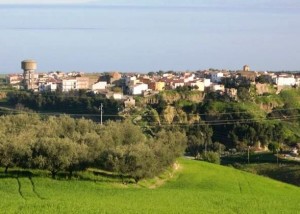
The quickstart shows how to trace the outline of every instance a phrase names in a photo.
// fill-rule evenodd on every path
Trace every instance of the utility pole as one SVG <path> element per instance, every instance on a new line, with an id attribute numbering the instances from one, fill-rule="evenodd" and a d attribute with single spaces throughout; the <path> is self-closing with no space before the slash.
<path id="1" fill-rule="evenodd" d="M 205 146 L 204 144 L 205 148 L 205 152 L 204 150 L 205 154 L 205 157 L 207 157 L 207 142 L 204 138 L 205 142 Z M 202 137 L 203 139 L 204 137 L 204 136 L 202 132 L 200 132 L 200 133 Z"/>
<path id="2" fill-rule="evenodd" d="M 100 124 L 103 125 L 103 119 L 102 121 L 103 113 L 103 105 L 102 102 L 99 108 L 101 116 L 100 117 Z"/>
<path id="3" fill-rule="evenodd" d="M 277 164 L 279 167 L 279 149 L 276 149 L 277 153 Z"/>
<path id="4" fill-rule="evenodd" d="M 248 164 L 250 164 L 250 146 L 248 146 Z"/>

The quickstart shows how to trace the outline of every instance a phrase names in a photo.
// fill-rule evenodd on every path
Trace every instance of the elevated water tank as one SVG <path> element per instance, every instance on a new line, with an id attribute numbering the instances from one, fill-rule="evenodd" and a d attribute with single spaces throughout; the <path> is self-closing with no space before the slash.
<path id="1" fill-rule="evenodd" d="M 35 70 L 37 69 L 37 65 L 36 61 L 32 60 L 25 60 L 21 62 L 22 69 L 25 71 L 28 70 Z"/>

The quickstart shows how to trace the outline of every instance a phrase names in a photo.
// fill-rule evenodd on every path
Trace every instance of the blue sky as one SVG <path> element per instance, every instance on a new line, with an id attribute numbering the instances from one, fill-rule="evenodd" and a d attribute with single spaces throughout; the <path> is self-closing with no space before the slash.
<path id="1" fill-rule="evenodd" d="M 263 7 L 290 8 L 300 7 L 300 0 L 247 0 L 249 1 L 241 0 L 0 0 L 0 4 L 76 4 L 80 3 L 92 4 L 115 5 L 159 5 L 159 6 L 163 5 L 190 6 L 221 6 L 225 7 L 240 6 Z"/>
<path id="2" fill-rule="evenodd" d="M 20 72 L 20 61 L 29 58 L 37 60 L 41 71 L 59 70 L 68 71 L 76 70 L 85 71 L 109 71 L 113 70 L 146 72 L 156 70 L 191 70 L 211 68 L 239 69 L 245 64 L 249 64 L 254 70 L 300 70 L 299 62 L 300 46 L 299 40 L 300 30 L 300 0 L 0 0 L 0 4 L 11 4 L 20 6 L 0 6 L 0 39 L 1 43 L 0 56 L 0 73 Z M 147 7 L 102 7 L 102 5 L 131 5 Z M 72 7 L 66 6 L 47 6 L 47 4 L 63 4 L 84 5 Z M 21 6 L 25 4 L 35 4 L 43 6 Z M 100 5 L 100 7 L 89 6 L 85 5 Z"/>

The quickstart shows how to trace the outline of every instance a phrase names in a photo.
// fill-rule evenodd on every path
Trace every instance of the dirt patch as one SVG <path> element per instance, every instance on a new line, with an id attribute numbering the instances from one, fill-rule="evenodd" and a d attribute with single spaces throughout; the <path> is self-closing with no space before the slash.
<path id="1" fill-rule="evenodd" d="M 157 177 L 155 178 L 155 182 L 148 187 L 150 189 L 155 189 L 163 185 L 168 181 L 175 177 L 179 172 L 182 168 L 182 166 L 178 163 L 174 163 L 172 167 L 172 170 L 168 172 L 165 173 L 163 177 L 164 178 Z"/>

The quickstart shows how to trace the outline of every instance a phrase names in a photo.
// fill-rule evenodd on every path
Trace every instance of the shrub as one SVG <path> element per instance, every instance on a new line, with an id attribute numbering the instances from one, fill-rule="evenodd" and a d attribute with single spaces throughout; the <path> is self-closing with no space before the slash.
<path id="1" fill-rule="evenodd" d="M 202 158 L 204 161 L 216 164 L 220 164 L 220 157 L 218 153 L 214 152 L 207 152 L 206 154 L 202 154 Z"/>

